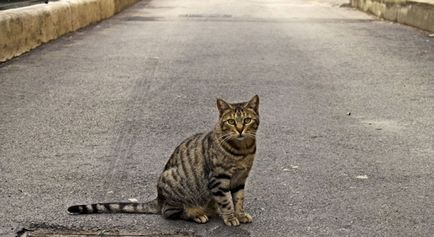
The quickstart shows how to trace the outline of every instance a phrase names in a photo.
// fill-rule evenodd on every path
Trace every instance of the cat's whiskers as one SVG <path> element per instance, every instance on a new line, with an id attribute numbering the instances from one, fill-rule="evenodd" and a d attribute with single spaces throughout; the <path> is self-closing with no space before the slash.
<path id="1" fill-rule="evenodd" d="M 244 132 L 244 135 L 248 137 L 256 138 L 256 132 Z"/>
<path id="2" fill-rule="evenodd" d="M 227 139 L 229 135 L 228 134 L 223 134 L 223 135 L 216 137 L 217 139 L 217 141 L 221 146 L 223 142 Z"/>
<path id="3" fill-rule="evenodd" d="M 220 145 L 223 145 L 223 143 L 231 139 L 233 137 L 230 135 L 226 135 L 226 137 L 221 140 L 220 141 Z"/>

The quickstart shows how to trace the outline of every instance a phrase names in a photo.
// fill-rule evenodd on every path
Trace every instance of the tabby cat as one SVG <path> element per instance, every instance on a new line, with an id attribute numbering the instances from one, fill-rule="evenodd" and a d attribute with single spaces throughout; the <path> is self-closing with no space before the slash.
<path id="1" fill-rule="evenodd" d="M 256 94 L 249 102 L 231 104 L 217 98 L 217 107 L 220 114 L 218 123 L 211 132 L 197 134 L 186 139 L 177 147 L 166 164 L 157 184 L 158 197 L 154 200 L 144 203 L 104 203 L 70 206 L 68 212 L 78 214 L 103 213 L 134 213 L 161 214 L 164 218 L 191 220 L 198 223 L 206 223 L 211 216 L 220 215 L 227 226 L 237 226 L 241 223 L 252 223 L 252 217 L 244 211 L 244 191 L 245 183 L 254 160 L 256 148 L 256 134 L 259 124 L 259 115 L 258 110 L 259 98 Z"/>

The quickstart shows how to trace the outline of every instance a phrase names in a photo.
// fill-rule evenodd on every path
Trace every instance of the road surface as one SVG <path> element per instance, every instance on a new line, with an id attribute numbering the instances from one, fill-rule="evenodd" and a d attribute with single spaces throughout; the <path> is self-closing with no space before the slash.
<path id="1" fill-rule="evenodd" d="M 167 234 L 211 236 L 431 236 L 434 232 L 434 40 L 426 33 L 410 27 L 381 21 L 356 10 L 338 7 L 334 2 L 294 0 L 154 0 L 143 1 L 109 20 L 65 36 L 0 66 L 0 236 L 11 236 L 26 229 L 62 233 L 74 231 L 115 232 L 142 234 Z M 137 200 L 146 201 L 156 196 L 156 181 L 166 161 L 177 144 L 189 135 L 211 129 L 217 119 L 215 100 L 218 96 L 232 102 L 246 100 L 255 94 L 260 96 L 261 127 L 258 136 L 258 149 L 256 162 L 247 185 L 246 208 L 254 218 L 254 223 L 228 229 L 219 218 L 202 225 L 180 221 L 169 221 L 154 215 L 99 215 L 75 216 L 67 214 L 66 209 L 69 205 L 82 203 Z"/>

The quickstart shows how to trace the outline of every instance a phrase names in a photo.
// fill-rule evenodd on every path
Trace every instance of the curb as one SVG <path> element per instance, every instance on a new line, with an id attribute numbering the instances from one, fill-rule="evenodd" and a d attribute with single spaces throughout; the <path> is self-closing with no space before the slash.
<path id="1" fill-rule="evenodd" d="M 61 1 L 52 2 L 20 8 L 0 11 L 0 62 L 4 62 L 14 57 L 18 56 L 51 40 L 56 39 L 65 34 L 74 31 L 112 16 L 141 0 L 59 0 Z"/>
<path id="2" fill-rule="evenodd" d="M 381 18 L 392 21 L 408 25 L 422 29 L 430 32 L 434 32 L 434 1 L 432 0 L 361 0 L 351 0 L 351 6 L 357 8 L 375 15 Z"/>

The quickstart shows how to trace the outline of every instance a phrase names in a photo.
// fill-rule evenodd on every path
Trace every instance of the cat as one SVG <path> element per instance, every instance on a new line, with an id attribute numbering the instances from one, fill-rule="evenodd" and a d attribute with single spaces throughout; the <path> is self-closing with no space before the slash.
<path id="1" fill-rule="evenodd" d="M 225 224 L 229 226 L 237 226 L 241 223 L 252 223 L 252 217 L 244 209 L 244 193 L 245 183 L 253 164 L 256 151 L 256 134 L 259 124 L 259 97 L 256 95 L 247 102 L 239 103 L 228 103 L 221 99 L 217 99 L 217 106 L 219 113 L 219 120 L 211 132 L 193 135 L 182 142 L 175 150 L 166 164 L 157 184 L 157 199 L 144 203 L 104 203 L 69 206 L 68 211 L 73 214 L 110 213 L 132 213 L 161 214 L 164 218 L 189 220 L 198 223 L 205 223 L 213 216 L 221 216 Z"/>

